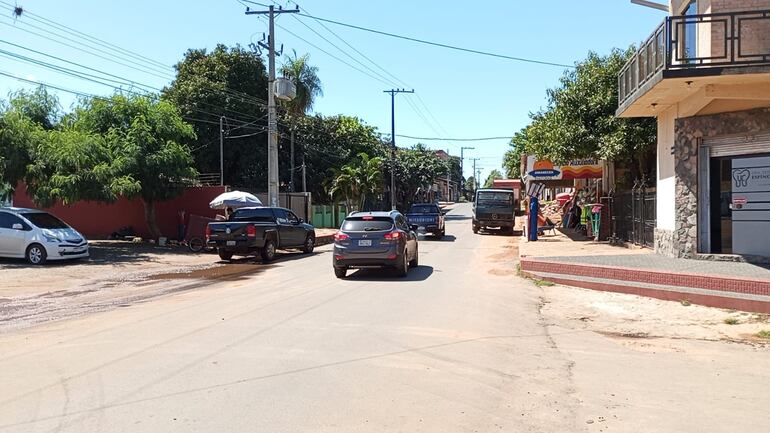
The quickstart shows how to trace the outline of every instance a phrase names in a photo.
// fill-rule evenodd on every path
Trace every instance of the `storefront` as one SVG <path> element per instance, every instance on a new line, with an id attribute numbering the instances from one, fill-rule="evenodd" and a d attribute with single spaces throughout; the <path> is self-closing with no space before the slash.
<path id="1" fill-rule="evenodd" d="M 699 182 L 702 186 L 699 199 L 699 250 L 704 253 L 770 256 L 770 133 L 748 137 L 744 135 L 713 138 L 704 138 L 699 149 Z"/>

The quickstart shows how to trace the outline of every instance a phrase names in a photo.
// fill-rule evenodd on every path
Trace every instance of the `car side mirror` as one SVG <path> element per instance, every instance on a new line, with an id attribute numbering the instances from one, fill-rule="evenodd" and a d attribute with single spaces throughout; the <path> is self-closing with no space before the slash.
<path id="1" fill-rule="evenodd" d="M 413 224 L 409 226 L 411 231 L 417 231 L 419 226 L 415 224 Z"/>
<path id="2" fill-rule="evenodd" d="M 12 229 L 17 230 L 23 230 L 24 228 L 24 226 L 23 225 L 19 223 L 16 223 L 12 225 Z"/>
<path id="3" fill-rule="evenodd" d="M 296 221 L 297 224 L 301 224 L 305 222 L 304 219 L 300 218 Z"/>
<path id="4" fill-rule="evenodd" d="M 441 214 L 445 216 L 445 214 L 446 216 L 448 212 L 446 211 L 442 211 Z"/>

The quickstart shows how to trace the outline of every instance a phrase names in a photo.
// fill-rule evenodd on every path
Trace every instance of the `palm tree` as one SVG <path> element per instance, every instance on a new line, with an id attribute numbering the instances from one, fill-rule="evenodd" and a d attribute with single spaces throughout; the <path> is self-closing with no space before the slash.
<path id="1" fill-rule="evenodd" d="M 360 209 L 363 210 L 365 206 L 367 196 L 376 194 L 382 189 L 382 175 L 383 159 L 379 157 L 370 158 L 366 153 L 359 153 L 360 163 L 357 170 L 358 172 L 360 200 Z"/>
<path id="2" fill-rule="evenodd" d="M 359 195 L 359 170 L 355 167 L 348 164 L 335 171 L 329 188 L 329 194 L 334 199 L 345 198 L 346 215 L 351 212 L 351 201 Z"/>
<path id="3" fill-rule="evenodd" d="M 294 99 L 285 103 L 286 108 L 291 122 L 290 139 L 290 163 L 291 169 L 290 184 L 290 188 L 293 192 L 295 173 L 294 162 L 295 164 L 294 149 L 294 119 L 303 116 L 311 110 L 317 97 L 323 95 L 321 82 L 317 74 L 318 68 L 309 64 L 309 53 L 299 57 L 293 49 L 293 58 L 287 55 L 286 61 L 280 69 L 283 76 L 292 80 L 296 88 L 296 95 Z"/>

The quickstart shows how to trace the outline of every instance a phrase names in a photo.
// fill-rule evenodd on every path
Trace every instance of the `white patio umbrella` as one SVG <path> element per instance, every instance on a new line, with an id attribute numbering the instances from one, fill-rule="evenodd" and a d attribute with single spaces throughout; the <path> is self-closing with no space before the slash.
<path id="1" fill-rule="evenodd" d="M 246 192 L 238 191 L 231 191 L 219 195 L 209 203 L 211 209 L 217 209 L 251 207 L 262 206 L 261 201 L 254 195 Z"/>

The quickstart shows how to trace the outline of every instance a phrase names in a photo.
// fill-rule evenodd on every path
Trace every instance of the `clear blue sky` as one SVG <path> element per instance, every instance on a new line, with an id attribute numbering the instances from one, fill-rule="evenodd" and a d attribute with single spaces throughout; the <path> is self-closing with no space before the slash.
<path id="1" fill-rule="evenodd" d="M 625 47 L 645 39 L 663 18 L 662 12 L 630 4 L 629 0 L 493 1 L 475 3 L 443 0 L 399 1 L 306 0 L 298 2 L 309 14 L 424 39 L 520 57 L 570 64 L 585 57 L 589 50 L 605 53 L 614 47 Z M 396 133 L 418 136 L 469 137 L 509 136 L 527 124 L 528 114 L 545 104 L 545 89 L 555 86 L 564 69 L 480 56 L 412 43 L 327 24 L 330 29 L 418 92 L 422 100 L 406 95 L 397 96 Z M 258 40 L 267 27 L 265 20 L 243 14 L 245 7 L 235 0 L 202 1 L 138 0 L 127 2 L 84 0 L 69 2 L 49 0 L 14 0 L 30 12 L 97 37 L 170 66 L 177 62 L 188 48 L 211 48 L 218 43 L 247 45 L 253 36 Z M 390 133 L 390 97 L 381 91 L 401 83 L 386 85 L 354 70 L 277 27 L 277 41 L 284 44 L 285 52 L 310 53 L 324 86 L 324 95 L 317 103 L 314 111 L 329 115 L 340 113 L 357 116 L 386 133 Z M 0 0 L 0 39 L 15 43 L 160 88 L 169 80 L 121 66 L 21 30 L 43 33 L 27 24 L 51 29 L 22 16 L 14 26 L 8 0 Z M 110 94 L 108 88 L 23 63 L 0 57 L 0 71 L 89 93 Z M 479 157 L 483 179 L 493 168 L 499 168 L 509 140 L 498 140 L 472 143 L 425 142 L 434 148 L 442 148 L 456 155 L 461 145 L 476 147 L 466 153 L 466 157 Z M 276 23 L 352 64 L 359 66 L 313 33 L 293 17 L 286 14 Z M 350 54 L 357 55 L 313 20 L 301 19 Z M 14 80 L 0 76 L 0 96 L 24 85 Z M 407 99 L 422 108 L 428 123 L 414 111 Z M 65 109 L 74 101 L 72 95 L 60 95 Z M 0 43 L 0 49 L 26 54 L 22 50 Z M 416 141 L 399 138 L 396 145 L 409 146 Z M 465 175 L 471 175 L 470 163 L 466 160 Z"/>

